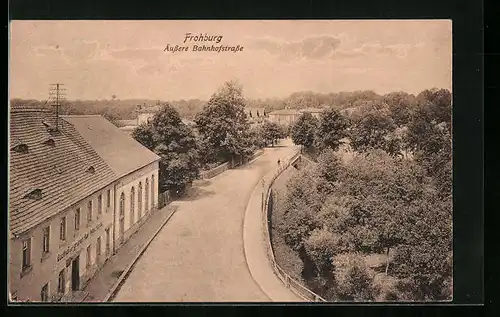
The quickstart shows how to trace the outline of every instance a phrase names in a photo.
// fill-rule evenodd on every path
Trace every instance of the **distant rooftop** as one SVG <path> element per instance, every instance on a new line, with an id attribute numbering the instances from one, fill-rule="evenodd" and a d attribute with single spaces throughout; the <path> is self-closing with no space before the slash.
<path id="1" fill-rule="evenodd" d="M 282 109 L 280 110 L 276 110 L 269 113 L 269 115 L 300 115 L 300 112 L 294 109 Z"/>
<path id="2" fill-rule="evenodd" d="M 10 104 L 10 112 L 51 112 L 53 111 L 53 107 L 47 105 L 27 104 Z"/>
<path id="3" fill-rule="evenodd" d="M 323 109 L 312 107 L 308 107 L 310 108 L 307 108 L 299 110 L 299 112 L 304 112 L 315 113 L 319 113 L 323 111 Z"/>
<path id="4" fill-rule="evenodd" d="M 34 111 L 16 107 L 11 113 L 10 123 L 10 159 L 9 218 L 10 230 L 16 235 L 23 233 L 114 181 L 116 177 L 113 172 L 91 146 L 85 141 L 72 124 L 60 119 L 58 132 L 54 131 L 55 121 L 55 116 L 45 111 Z"/>
<path id="5" fill-rule="evenodd" d="M 119 178 L 160 159 L 160 157 L 145 147 L 125 133 L 103 117 L 99 116 L 80 116 L 62 116 L 64 120 L 72 124 L 78 132 L 95 150 L 99 155 L 115 173 Z"/>

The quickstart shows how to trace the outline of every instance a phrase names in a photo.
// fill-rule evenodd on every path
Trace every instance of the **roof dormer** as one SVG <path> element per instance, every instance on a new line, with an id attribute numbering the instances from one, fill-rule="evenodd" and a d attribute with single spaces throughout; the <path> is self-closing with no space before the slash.
<path id="1" fill-rule="evenodd" d="M 38 200 L 42 199 L 42 190 L 38 188 L 33 190 L 24 196 L 23 198 L 27 199 Z"/>
<path id="2" fill-rule="evenodd" d="M 95 172 L 95 168 L 93 166 L 89 166 L 86 171 L 87 172 L 91 174 L 94 174 Z"/>
<path id="3" fill-rule="evenodd" d="M 28 147 L 27 145 L 23 143 L 19 143 L 10 149 L 16 152 L 24 154 L 28 153 Z"/>
<path id="4" fill-rule="evenodd" d="M 55 142 L 53 138 L 51 138 L 47 139 L 47 140 L 43 142 L 43 144 L 53 147 L 55 146 Z"/>

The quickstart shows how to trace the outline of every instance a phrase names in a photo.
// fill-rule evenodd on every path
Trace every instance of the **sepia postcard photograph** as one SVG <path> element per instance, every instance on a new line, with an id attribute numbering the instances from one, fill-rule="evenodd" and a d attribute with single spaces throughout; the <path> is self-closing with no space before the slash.
<path id="1" fill-rule="evenodd" d="M 302 303 L 384 303 L 451 302 L 453 298 L 452 99 L 452 20 L 12 20 L 9 26 L 8 207 L 8 299 L 10 303 Z"/>

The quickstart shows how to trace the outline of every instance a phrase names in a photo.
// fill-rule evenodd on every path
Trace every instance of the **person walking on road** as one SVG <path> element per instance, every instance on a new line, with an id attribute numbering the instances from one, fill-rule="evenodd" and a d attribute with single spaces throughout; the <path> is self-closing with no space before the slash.
<path id="1" fill-rule="evenodd" d="M 277 164 L 278 162 L 278 166 L 280 166 L 280 159 L 278 159 Z"/>

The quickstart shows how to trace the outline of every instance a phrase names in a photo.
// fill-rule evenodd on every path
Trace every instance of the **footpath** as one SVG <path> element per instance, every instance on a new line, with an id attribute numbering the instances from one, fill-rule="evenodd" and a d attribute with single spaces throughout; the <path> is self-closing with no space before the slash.
<path id="1" fill-rule="evenodd" d="M 267 296 L 274 302 L 304 302 L 305 300 L 298 296 L 285 286 L 281 280 L 276 275 L 273 270 L 272 265 L 267 254 L 268 243 L 265 231 L 262 210 L 262 198 L 263 188 L 261 180 L 254 189 L 249 200 L 245 214 L 243 232 L 244 247 L 245 255 L 249 269 L 253 278 Z M 268 182 L 276 171 L 274 169 L 263 178 L 264 182 Z"/>
<path id="2" fill-rule="evenodd" d="M 118 249 L 116 254 L 109 259 L 84 288 L 83 291 L 86 295 L 84 302 L 105 302 L 111 300 L 118 290 L 120 286 L 126 278 L 137 261 L 150 243 L 177 210 L 178 206 L 170 204 L 161 209 L 154 211 L 150 216 L 136 232 Z"/>

